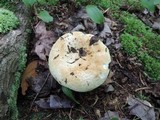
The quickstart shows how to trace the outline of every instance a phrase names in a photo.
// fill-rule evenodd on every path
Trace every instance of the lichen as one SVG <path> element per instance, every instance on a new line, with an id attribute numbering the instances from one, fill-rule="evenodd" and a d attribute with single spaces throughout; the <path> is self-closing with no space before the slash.
<path id="1" fill-rule="evenodd" d="M 15 16 L 13 12 L 3 8 L 0 8 L 0 33 L 5 33 L 15 28 L 19 25 L 19 21 L 17 17 Z"/>
<path id="2" fill-rule="evenodd" d="M 15 79 L 14 84 L 13 82 L 9 93 L 8 99 L 7 103 L 8 102 L 9 107 L 9 111 L 10 119 L 13 120 L 17 120 L 18 118 L 17 102 L 18 88 L 19 88 L 21 73 L 22 73 L 24 69 L 26 64 L 26 59 L 27 61 L 26 57 L 27 57 L 26 51 L 26 47 L 22 46 L 24 47 L 20 47 L 19 49 L 19 53 L 18 64 L 19 62 L 18 68 L 15 74 Z"/>

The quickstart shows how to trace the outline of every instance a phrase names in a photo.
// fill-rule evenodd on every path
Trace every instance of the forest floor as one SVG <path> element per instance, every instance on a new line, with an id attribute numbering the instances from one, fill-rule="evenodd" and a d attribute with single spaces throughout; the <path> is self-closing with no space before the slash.
<path id="1" fill-rule="evenodd" d="M 160 94 L 159 69 L 158 64 L 160 67 L 159 52 L 158 46 L 160 42 L 159 30 L 155 29 L 155 25 L 156 17 L 160 15 L 160 11 L 159 9 L 153 14 L 137 6 L 139 3 L 126 3 L 117 5 L 118 3 L 105 9 L 106 8 L 99 7 L 105 15 L 105 22 L 103 28 L 97 25 L 88 17 L 84 6 L 78 6 L 73 2 L 69 3 L 65 2 L 51 7 L 51 6 L 47 8 L 49 12 L 54 18 L 53 22 L 47 24 L 40 21 L 37 17 L 33 16 L 32 29 L 30 31 L 32 35 L 28 48 L 28 58 L 27 67 L 22 77 L 21 88 L 19 89 L 18 102 L 18 107 L 20 115 L 19 119 L 22 120 L 86 120 L 136 120 L 140 119 L 145 120 L 160 120 Z M 68 32 L 72 32 L 75 31 L 79 31 L 96 35 L 101 38 L 102 42 L 109 48 L 112 60 L 109 67 L 110 71 L 108 78 L 104 84 L 92 91 L 83 93 L 73 92 L 75 99 L 81 104 L 77 104 L 64 95 L 59 84 L 54 79 L 51 75 L 48 78 L 49 72 L 47 61 L 49 52 L 51 47 L 59 37 Z M 135 42 L 136 38 L 140 41 L 141 37 L 150 39 L 146 41 Z M 147 42 L 152 39 L 152 37 L 156 38 L 152 42 Z M 151 28 L 151 32 L 147 30 Z M 146 51 L 144 55 L 144 50 Z"/>

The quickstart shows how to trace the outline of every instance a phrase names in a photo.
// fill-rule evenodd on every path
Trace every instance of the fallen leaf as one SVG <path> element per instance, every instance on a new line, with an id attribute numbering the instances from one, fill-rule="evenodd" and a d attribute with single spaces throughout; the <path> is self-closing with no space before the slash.
<path id="1" fill-rule="evenodd" d="M 108 18 L 105 18 L 105 21 L 111 29 L 112 28 L 118 25 L 117 24 L 117 23 Z"/>
<path id="2" fill-rule="evenodd" d="M 87 14 L 85 9 L 83 7 L 82 9 L 78 11 L 77 17 L 80 18 L 85 19 L 89 19 L 89 16 Z"/>
<path id="3" fill-rule="evenodd" d="M 103 38 L 109 37 L 112 36 L 112 32 L 107 22 L 105 20 L 104 25 L 104 27 L 102 31 L 101 31 L 99 36 Z"/>
<path id="4" fill-rule="evenodd" d="M 35 32 L 36 38 L 40 37 L 41 35 L 46 33 L 47 32 L 46 27 L 44 22 L 39 22 L 35 27 Z"/>
<path id="5" fill-rule="evenodd" d="M 119 113 L 117 112 L 108 110 L 105 114 L 104 117 L 100 118 L 100 120 L 128 120 L 125 118 L 120 118 Z"/>
<path id="6" fill-rule="evenodd" d="M 85 28 L 82 24 L 78 24 L 75 28 L 74 27 L 72 31 L 76 31 L 85 30 Z"/>
<path id="7" fill-rule="evenodd" d="M 39 78 L 41 74 L 43 74 L 44 71 L 48 70 L 48 66 L 46 62 L 39 60 L 35 60 L 31 62 L 30 62 L 27 66 L 22 76 L 21 85 L 22 91 L 22 95 L 26 95 L 26 91 L 27 91 L 29 87 L 33 86 L 31 83 L 30 85 L 31 82 L 34 83 L 34 85 L 36 85 L 35 82 L 32 82 L 32 80 L 37 79 Z"/>
<path id="8" fill-rule="evenodd" d="M 155 114 L 153 106 L 147 101 L 145 100 L 141 100 L 137 98 L 133 98 L 132 96 L 129 96 L 127 102 L 129 105 L 129 110 L 131 115 L 134 115 L 143 120 L 155 120 Z"/>
<path id="9" fill-rule="evenodd" d="M 36 70 L 38 62 L 38 60 L 34 60 L 36 61 L 32 61 L 32 62 L 28 64 L 22 76 L 21 85 L 22 91 L 22 95 L 26 95 L 26 90 L 27 90 L 29 86 L 27 82 L 27 78 L 28 79 L 32 77 L 35 77 L 37 75 Z"/>
<path id="10" fill-rule="evenodd" d="M 46 98 L 42 98 L 39 100 L 35 101 L 35 102 L 39 107 L 47 109 L 63 108 L 71 108 L 74 106 L 70 104 L 72 103 L 69 101 L 70 100 L 60 98 L 59 96 L 55 95 L 50 95 L 50 97 L 49 97 L 45 99 Z"/>
<path id="11" fill-rule="evenodd" d="M 47 59 L 47 56 L 49 56 L 49 53 L 53 44 L 57 39 L 55 36 L 54 32 L 50 31 L 47 31 L 45 25 L 45 23 L 42 22 L 38 23 L 35 27 L 35 33 L 37 41 L 35 45 L 35 47 L 33 51 L 38 55 L 40 59 L 45 60 Z"/>
<path id="12" fill-rule="evenodd" d="M 107 46 L 113 43 L 114 43 L 114 39 L 110 38 L 107 38 L 106 40 L 106 44 L 105 42 L 106 46 Z"/>
<path id="13" fill-rule="evenodd" d="M 27 80 L 29 85 L 29 88 L 36 93 L 39 93 L 39 97 L 45 97 L 50 94 L 51 90 L 55 88 L 56 88 L 56 86 L 57 82 L 55 81 L 51 75 L 47 78 L 48 75 L 49 74 L 51 73 L 48 71 L 50 70 L 45 70 L 44 72 L 40 72 L 38 75 Z M 48 80 L 47 81 L 44 85 L 44 83 L 46 79 Z M 42 67 L 41 69 L 43 69 Z"/>
<path id="14" fill-rule="evenodd" d="M 117 49 L 121 48 L 121 43 L 115 43 L 113 46 Z"/>
<path id="15" fill-rule="evenodd" d="M 79 9 L 79 13 L 78 11 L 77 17 L 83 21 L 83 25 L 84 25 L 86 31 L 88 31 L 93 34 L 95 31 L 96 27 L 96 23 L 95 23 L 91 20 L 90 19 L 88 15 L 89 14 L 87 14 L 85 9 L 81 9 L 80 11 Z M 82 24 L 82 23 L 81 22 L 81 24 Z"/>
<path id="16" fill-rule="evenodd" d="M 69 100 L 60 98 L 60 97 L 55 95 L 51 95 L 50 98 L 50 107 L 53 108 L 72 108 L 71 102 Z"/>

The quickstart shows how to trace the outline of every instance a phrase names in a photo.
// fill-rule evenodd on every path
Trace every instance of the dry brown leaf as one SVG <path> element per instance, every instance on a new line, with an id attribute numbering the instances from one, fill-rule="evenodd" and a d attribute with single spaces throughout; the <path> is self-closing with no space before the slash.
<path id="1" fill-rule="evenodd" d="M 62 98 L 56 95 L 51 95 L 47 98 L 42 98 L 39 100 L 35 101 L 35 102 L 39 107 L 47 109 L 51 109 L 64 108 L 73 108 L 73 105 L 70 103 L 72 102 L 67 99 Z"/>
<path id="2" fill-rule="evenodd" d="M 28 79 L 31 77 L 35 77 L 37 74 L 35 70 L 36 69 L 38 64 L 38 60 L 34 60 L 36 61 L 33 61 L 27 65 L 27 66 L 22 76 L 21 85 L 22 91 L 22 95 L 26 95 L 26 90 L 27 90 L 29 86 L 27 82 L 27 78 Z"/>
<path id="3" fill-rule="evenodd" d="M 47 32 L 46 27 L 44 22 L 39 22 L 35 27 L 35 32 L 36 38 L 42 35 L 43 34 L 45 34 Z"/>
<path id="4" fill-rule="evenodd" d="M 129 105 L 129 111 L 130 113 L 128 114 L 134 115 L 136 116 L 142 120 L 155 120 L 155 113 L 154 108 L 149 102 L 145 100 L 141 100 L 137 98 L 132 97 L 134 96 L 130 96 L 127 98 L 127 102 Z"/>
<path id="5" fill-rule="evenodd" d="M 35 27 L 35 33 L 37 41 L 35 45 L 35 47 L 33 51 L 38 55 L 40 59 L 44 60 L 48 59 L 45 57 L 48 56 L 51 48 L 53 44 L 56 40 L 55 33 L 52 31 L 47 31 L 46 28 L 45 23 L 41 22 L 39 22 Z"/>

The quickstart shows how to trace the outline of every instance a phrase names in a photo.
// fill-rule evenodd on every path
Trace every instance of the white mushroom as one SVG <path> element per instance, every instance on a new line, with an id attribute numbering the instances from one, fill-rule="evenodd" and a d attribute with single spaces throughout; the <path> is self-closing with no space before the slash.
<path id="1" fill-rule="evenodd" d="M 85 92 L 90 91 L 98 87 L 99 86 L 104 83 L 104 82 L 107 78 L 109 71 L 109 64 L 111 61 L 111 59 L 108 48 L 96 37 L 93 35 L 89 34 L 85 34 L 81 32 L 74 32 L 70 33 L 67 33 L 60 37 L 53 46 L 50 52 L 49 57 L 49 68 L 51 73 L 58 83 L 75 91 L 81 92 Z"/>

